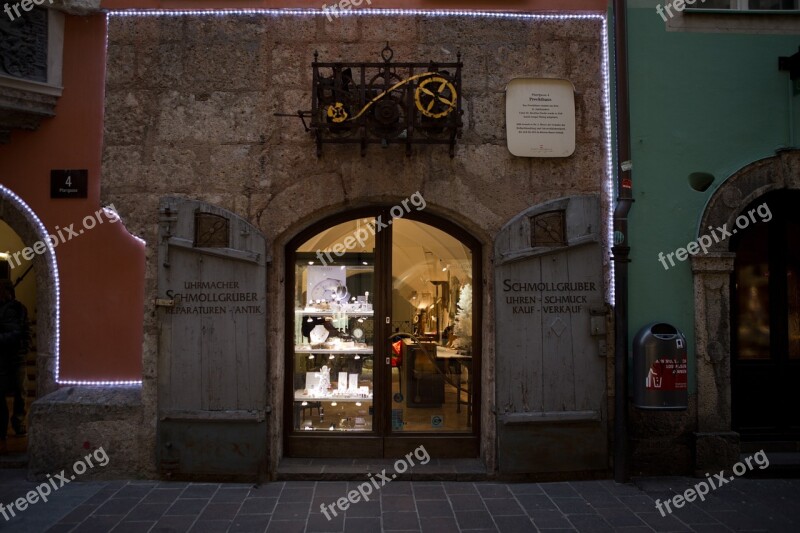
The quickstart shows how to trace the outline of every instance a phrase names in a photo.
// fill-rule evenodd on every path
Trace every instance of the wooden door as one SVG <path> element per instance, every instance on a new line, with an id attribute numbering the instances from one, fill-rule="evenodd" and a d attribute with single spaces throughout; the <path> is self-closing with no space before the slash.
<path id="1" fill-rule="evenodd" d="M 159 447 L 161 473 L 166 476 L 190 478 L 252 479 L 264 477 L 267 453 L 266 424 L 266 277 L 267 247 L 265 239 L 255 227 L 233 213 L 198 201 L 166 197 L 161 203 L 159 216 L 158 298 L 156 303 L 159 333 L 158 375 Z"/>

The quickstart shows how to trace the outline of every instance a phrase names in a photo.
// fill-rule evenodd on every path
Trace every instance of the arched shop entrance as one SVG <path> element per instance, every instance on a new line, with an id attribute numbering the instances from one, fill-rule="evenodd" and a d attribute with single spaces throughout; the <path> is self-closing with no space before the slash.
<path id="1" fill-rule="evenodd" d="M 478 457 L 479 449 L 481 282 L 480 243 L 461 228 L 440 218 L 410 210 L 398 216 L 397 207 L 363 209 L 333 216 L 305 230 L 287 245 L 286 345 L 286 372 L 285 451 L 287 457 L 397 457 L 422 444 L 433 457 Z"/>
<path id="2" fill-rule="evenodd" d="M 34 212 L 19 196 L 5 186 L 0 185 L 0 249 L 5 265 L 0 265 L 0 276 L 11 280 L 15 285 L 16 298 L 26 306 L 30 323 L 31 341 L 28 352 L 24 357 L 24 401 L 26 414 L 35 398 L 44 396 L 56 389 L 57 362 L 58 354 L 57 322 L 59 318 L 58 283 L 58 273 L 53 250 L 48 247 L 43 254 L 36 254 L 30 261 L 18 254 L 15 261 L 13 254 L 38 241 L 47 242 L 48 235 L 43 225 Z M 27 446 L 26 439 L 9 439 L 8 451 L 23 451 Z M 8 397 L 9 413 L 13 412 L 12 398 Z M 14 435 L 14 431 L 9 428 L 9 435 Z"/>
<path id="3" fill-rule="evenodd" d="M 704 472 L 730 466 L 739 460 L 740 453 L 753 448 L 779 452 L 797 442 L 796 396 L 785 404 L 780 404 L 795 388 L 776 390 L 790 382 L 790 372 L 796 372 L 796 283 L 797 269 L 795 252 L 797 232 L 796 215 L 792 215 L 792 205 L 800 188 L 800 150 L 788 150 L 746 166 L 728 178 L 711 196 L 699 224 L 699 235 L 724 226 L 734 235 L 711 245 L 707 254 L 693 257 L 698 405 L 698 427 L 696 437 L 695 472 Z M 765 202 L 772 214 L 771 220 L 767 220 L 765 207 L 757 208 Z M 769 380 L 760 385 L 758 379 Z"/>

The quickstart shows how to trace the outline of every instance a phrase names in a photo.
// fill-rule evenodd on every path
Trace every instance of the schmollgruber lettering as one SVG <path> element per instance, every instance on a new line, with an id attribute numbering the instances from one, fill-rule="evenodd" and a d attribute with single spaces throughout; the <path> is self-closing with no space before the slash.
<path id="1" fill-rule="evenodd" d="M 503 282 L 503 291 L 506 292 L 512 291 L 517 292 L 529 292 L 562 291 L 595 291 L 596 287 L 594 282 L 564 282 L 558 283 L 546 282 L 534 283 L 513 281 L 506 278 Z"/>

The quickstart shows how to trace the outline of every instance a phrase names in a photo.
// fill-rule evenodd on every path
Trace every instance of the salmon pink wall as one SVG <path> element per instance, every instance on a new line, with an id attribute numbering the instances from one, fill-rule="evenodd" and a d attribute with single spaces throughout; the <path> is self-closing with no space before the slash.
<path id="1" fill-rule="evenodd" d="M 0 182 L 19 194 L 36 213 L 52 234 L 55 226 L 81 228 L 84 217 L 95 213 L 99 208 L 105 69 L 105 15 L 100 14 L 88 17 L 66 16 L 63 65 L 63 94 L 58 102 L 55 118 L 44 120 L 36 132 L 13 130 L 10 143 L 0 146 Z M 61 300 L 61 380 L 97 381 L 114 380 L 141 380 L 141 361 L 144 285 L 144 246 L 127 233 L 121 223 L 111 224 L 107 221 L 55 248 L 60 274 Z M 89 169 L 88 199 L 49 199 L 50 169 Z M 18 276 L 24 270 L 24 266 L 13 269 L 12 276 Z M 123 215 L 126 206 L 116 205 Z"/>

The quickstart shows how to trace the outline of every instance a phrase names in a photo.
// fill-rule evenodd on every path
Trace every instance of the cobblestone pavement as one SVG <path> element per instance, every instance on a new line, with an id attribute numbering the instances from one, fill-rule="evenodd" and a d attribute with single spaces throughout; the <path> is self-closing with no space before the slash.
<path id="1" fill-rule="evenodd" d="M 394 481 L 373 492 L 371 501 L 353 504 L 329 521 L 320 511 L 320 504 L 333 504 L 360 484 L 356 482 L 277 482 L 260 485 L 190 483 L 147 481 L 72 482 L 54 492 L 47 503 L 39 501 L 6 522 L 0 515 L 0 530 L 19 532 L 277 532 L 281 533 L 329 531 L 344 532 L 418 531 L 440 533 L 464 531 L 497 531 L 504 532 L 547 531 L 702 532 L 743 531 L 800 532 L 800 480 L 737 479 L 709 494 L 703 502 L 697 500 L 663 518 L 655 507 L 655 499 L 668 499 L 700 481 L 692 478 L 643 478 L 633 484 L 619 485 L 611 481 L 512 484 L 483 482 L 440 482 Z M 0 501 L 6 506 L 37 486 L 26 480 L 23 470 L 0 470 Z"/>

